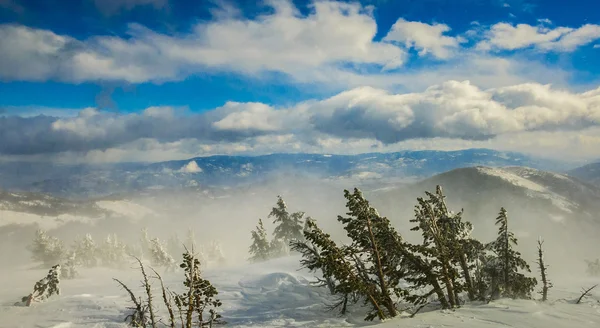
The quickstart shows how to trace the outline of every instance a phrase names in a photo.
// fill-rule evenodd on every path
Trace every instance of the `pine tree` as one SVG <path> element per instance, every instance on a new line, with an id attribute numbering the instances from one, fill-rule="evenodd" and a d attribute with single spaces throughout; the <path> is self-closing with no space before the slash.
<path id="1" fill-rule="evenodd" d="M 72 251 L 65 261 L 63 265 L 61 265 L 61 276 L 67 279 L 73 279 L 79 276 L 79 274 L 76 267 L 77 264 L 76 253 Z"/>
<path id="2" fill-rule="evenodd" d="M 304 223 L 303 221 L 305 213 L 301 212 L 289 213 L 286 204 L 280 195 L 278 199 L 276 207 L 273 207 L 271 212 L 268 217 L 274 219 L 273 223 L 277 224 L 274 230 L 273 235 L 275 240 L 280 240 L 285 245 L 283 253 L 288 253 L 287 247 L 293 240 L 303 240 L 303 234 L 302 234 Z"/>
<path id="3" fill-rule="evenodd" d="M 497 258 L 496 264 L 497 274 L 499 281 L 498 285 L 502 288 L 501 295 L 513 298 L 530 298 L 533 289 L 537 282 L 535 278 L 529 278 L 518 272 L 518 270 L 524 270 L 527 272 L 531 272 L 530 268 L 526 261 L 521 258 L 521 254 L 513 249 L 512 247 L 517 245 L 517 240 L 513 233 L 508 228 L 508 220 L 507 211 L 502 207 L 499 214 L 496 219 L 496 223 L 499 227 L 497 239 L 490 246 Z"/>
<path id="4" fill-rule="evenodd" d="M 596 259 L 595 261 L 585 260 L 587 266 L 586 271 L 587 274 L 591 276 L 600 276 L 600 259 Z"/>
<path id="5" fill-rule="evenodd" d="M 167 243 L 167 247 L 169 254 L 182 254 L 184 251 L 184 245 L 176 234 L 172 234 L 170 238 L 168 239 Z"/>
<path id="6" fill-rule="evenodd" d="M 421 246 L 415 249 L 419 252 L 435 259 L 436 271 L 439 271 L 438 277 L 442 281 L 446 291 L 446 296 L 450 307 L 455 307 L 459 306 L 458 293 L 461 291 L 462 287 L 458 280 L 458 272 L 452 263 L 456 258 L 456 232 L 459 228 L 451 226 L 455 223 L 450 217 L 444 202 L 441 189 L 438 185 L 436 189 L 436 194 L 425 192 L 429 199 L 419 198 L 417 200 L 419 204 L 415 207 L 415 218 L 410 221 L 419 224 L 410 230 L 422 232 L 423 242 Z"/>
<path id="7" fill-rule="evenodd" d="M 221 265 L 225 263 L 225 258 L 222 251 L 221 244 L 218 242 L 213 240 L 209 243 L 208 248 L 205 255 L 208 260 L 213 263 L 217 263 L 217 264 Z"/>
<path id="8" fill-rule="evenodd" d="M 45 300 L 53 295 L 60 295 L 60 281 L 61 267 L 58 263 L 57 265 L 52 266 L 47 275 L 47 276 L 38 281 L 34 286 L 33 292 L 27 296 L 23 297 L 21 302 L 14 305 L 21 305 L 30 306 L 33 302 Z"/>
<path id="9" fill-rule="evenodd" d="M 304 230 L 305 241 L 296 240 L 291 243 L 292 249 L 302 254 L 301 265 L 312 272 L 321 271 L 322 278 L 318 278 L 318 284 L 327 286 L 331 293 L 338 296 L 338 301 L 330 307 L 333 309 L 339 308 L 341 314 L 345 314 L 348 308 L 349 303 L 356 303 L 361 297 L 369 301 L 375 297 L 370 293 L 371 289 L 367 288 L 362 279 L 359 275 L 354 264 L 349 259 L 353 257 L 345 250 L 337 246 L 335 242 L 331 239 L 330 235 L 323 232 L 317 225 L 315 221 L 311 220 L 307 224 Z"/>
<path id="10" fill-rule="evenodd" d="M 32 243 L 29 247 L 29 249 L 32 254 L 32 258 L 34 261 L 38 261 L 42 262 L 45 267 L 50 267 L 59 263 L 63 257 L 64 253 L 64 247 L 62 241 L 55 237 L 48 235 L 46 231 L 39 229 L 36 232 L 35 238 Z"/>
<path id="11" fill-rule="evenodd" d="M 270 245 L 268 239 L 266 230 L 261 219 L 259 219 L 258 225 L 255 230 L 251 231 L 253 242 L 249 249 L 250 256 L 250 261 L 254 262 L 258 262 L 268 260 L 270 257 Z"/>
<path id="12" fill-rule="evenodd" d="M 168 270 L 173 270 L 175 266 L 175 261 L 171 255 L 167 252 L 163 243 L 157 238 L 152 238 L 150 241 L 150 250 L 149 248 L 150 256 L 150 260 L 153 266 L 166 268 Z"/>
<path id="13" fill-rule="evenodd" d="M 148 230 L 145 226 L 141 231 L 140 245 L 142 250 L 143 257 L 150 257 L 151 255 L 151 248 L 152 246 L 151 239 L 148 233 Z"/>
<path id="14" fill-rule="evenodd" d="M 99 247 L 98 252 L 104 266 L 111 267 L 115 267 L 120 268 L 127 264 L 127 258 L 128 252 L 127 247 L 124 243 L 120 242 L 116 234 L 112 234 L 107 236 L 103 244 Z"/>
<path id="15" fill-rule="evenodd" d="M 549 282 L 547 276 L 547 270 L 548 266 L 544 262 L 544 257 L 542 245 L 543 245 L 543 241 L 540 237 L 538 240 L 538 259 L 536 263 L 538 264 L 538 268 L 540 272 L 542 283 L 542 290 L 540 293 L 542 296 L 542 302 L 547 300 L 548 289 L 552 288 L 552 283 Z"/>
<path id="16" fill-rule="evenodd" d="M 81 239 L 76 241 L 73 248 L 75 252 L 78 263 L 84 266 L 89 268 L 94 267 L 98 265 L 98 259 L 99 255 L 98 252 L 98 248 L 91 235 L 87 234 Z"/>
<path id="17" fill-rule="evenodd" d="M 175 294 L 174 298 L 175 304 L 182 318 L 184 313 L 186 320 L 182 319 L 182 327 L 185 321 L 185 327 L 191 328 L 193 325 L 199 327 L 211 326 L 220 322 L 221 315 L 216 312 L 216 308 L 221 306 L 222 304 L 219 300 L 215 298 L 218 294 L 217 289 L 207 280 L 202 278 L 200 268 L 200 261 L 194 257 L 192 253 L 185 251 L 183 263 L 179 266 L 184 269 L 185 277 L 184 285 L 188 290 L 181 295 Z M 208 312 L 209 318 L 206 318 L 206 309 Z"/>

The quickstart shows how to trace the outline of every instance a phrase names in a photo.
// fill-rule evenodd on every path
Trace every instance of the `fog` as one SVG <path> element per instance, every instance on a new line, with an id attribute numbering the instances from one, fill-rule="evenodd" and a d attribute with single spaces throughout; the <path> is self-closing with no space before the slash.
<path id="1" fill-rule="evenodd" d="M 227 265 L 236 265 L 246 262 L 251 241 L 250 233 L 261 217 L 269 234 L 273 231 L 274 225 L 268 215 L 281 194 L 290 212 L 302 211 L 317 221 L 318 225 L 338 242 L 347 242 L 344 231 L 337 221 L 337 215 L 346 215 L 344 189 L 361 188 L 366 197 L 381 215 L 388 217 L 399 232 L 408 241 L 418 243 L 421 237 L 419 232 L 409 231 L 415 225 L 409 221 L 414 215 L 413 211 L 417 197 L 424 197 L 424 190 L 435 191 L 436 179 L 417 183 L 397 184 L 392 188 L 379 189 L 377 183 L 364 184 L 359 181 L 347 179 L 324 179 L 308 174 L 288 174 L 282 172 L 258 183 L 211 192 L 181 189 L 134 193 L 108 198 L 130 201 L 151 209 L 154 214 L 135 220 L 124 216 L 95 220 L 90 224 L 78 222 L 69 222 L 50 230 L 48 234 L 60 238 L 68 248 L 75 238 L 90 233 L 97 242 L 102 241 L 109 234 L 116 233 L 121 240 L 132 245 L 138 245 L 141 237 L 141 228 L 147 228 L 150 236 L 165 241 L 176 234 L 183 242 L 189 229 L 194 230 L 198 244 L 205 245 L 212 241 L 220 242 Z M 462 187 L 451 181 L 445 181 L 444 190 L 449 208 L 455 211 L 464 210 L 463 218 L 474 224 L 473 236 L 485 243 L 495 239 L 497 230 L 494 222 L 501 205 L 509 211 L 509 227 L 519 239 L 518 249 L 534 270 L 534 260 L 537 255 L 536 244 L 539 235 L 545 240 L 547 263 L 551 265 L 551 274 L 565 274 L 585 271 L 584 259 L 594 259 L 598 257 L 600 222 L 584 208 L 576 213 L 557 214 L 543 203 L 537 203 L 501 186 L 494 189 L 477 181 L 463 181 Z M 30 254 L 26 248 L 33 238 L 36 227 L 9 225 L 0 228 L 2 243 L 1 259 L 5 266 L 21 267 L 27 264 L 31 265 Z M 180 254 L 172 254 L 177 260 Z"/>

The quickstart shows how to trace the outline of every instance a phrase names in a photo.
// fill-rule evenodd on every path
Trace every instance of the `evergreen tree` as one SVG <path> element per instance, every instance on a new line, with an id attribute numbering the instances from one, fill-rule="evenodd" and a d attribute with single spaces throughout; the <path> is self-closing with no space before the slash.
<path id="1" fill-rule="evenodd" d="M 169 254 L 182 254 L 184 251 L 184 245 L 176 234 L 172 234 L 170 238 L 168 239 L 167 243 L 167 247 Z"/>
<path id="2" fill-rule="evenodd" d="M 380 216 L 376 209 L 370 206 L 369 202 L 364 198 L 362 192 L 355 188 L 353 194 L 345 189 L 344 195 L 347 200 L 348 217 L 338 216 L 338 221 L 343 224 L 348 237 L 352 239 L 352 243 L 346 248 L 353 253 L 353 258 L 366 287 L 370 290 L 370 301 L 373 306 L 373 310 L 367 319 L 371 319 L 376 316 L 382 319 L 389 317 L 395 317 L 398 313 L 395 305 L 394 296 L 404 297 L 408 295 L 407 291 L 400 287 L 400 281 L 404 277 L 400 266 L 402 258 L 395 248 L 386 247 L 389 245 L 395 245 L 400 237 L 391 227 L 388 219 Z"/>
<path id="3" fill-rule="evenodd" d="M 162 242 L 157 238 L 152 238 L 150 241 L 150 260 L 153 266 L 160 267 L 164 267 L 168 270 L 174 269 L 175 261 L 172 256 L 168 254 Z"/>
<path id="4" fill-rule="evenodd" d="M 151 257 L 151 252 L 152 244 L 151 239 L 148 233 L 148 230 L 145 226 L 141 231 L 141 235 L 140 244 L 143 256 L 143 257 L 147 258 Z"/>
<path id="5" fill-rule="evenodd" d="M 530 268 L 526 261 L 521 258 L 521 254 L 512 247 L 517 245 L 517 240 L 513 233 L 508 228 L 508 220 L 507 211 L 502 207 L 499 214 L 496 219 L 496 223 L 499 227 L 498 232 L 498 237 L 490 246 L 496 256 L 495 267 L 497 274 L 492 274 L 498 277 L 499 282 L 498 286 L 501 287 L 501 295 L 513 298 L 530 298 L 531 293 L 537 282 L 535 278 L 527 277 L 517 271 L 524 270 L 527 272 L 531 272 Z"/>
<path id="6" fill-rule="evenodd" d="M 65 261 L 63 265 L 61 265 L 61 276 L 67 279 L 73 279 L 77 277 L 79 275 L 76 266 L 77 265 L 76 254 L 75 252 L 71 252 L 70 254 Z"/>
<path id="7" fill-rule="evenodd" d="M 184 285 L 188 290 L 181 295 L 175 294 L 174 298 L 175 304 L 181 316 L 185 315 L 185 320 L 182 317 L 182 326 L 184 321 L 187 327 L 192 327 L 192 325 L 199 327 L 211 326 L 220 322 L 221 315 L 216 312 L 216 308 L 221 306 L 222 304 L 219 300 L 215 298 L 218 294 L 216 288 L 207 280 L 202 278 L 200 268 L 200 262 L 191 252 L 187 252 L 183 255 L 184 260 L 180 267 L 184 269 L 185 277 Z M 205 312 L 208 310 L 208 319 Z"/>
<path id="8" fill-rule="evenodd" d="M 98 266 L 98 249 L 96 244 L 90 234 L 86 234 L 82 239 L 76 241 L 74 247 L 73 247 L 75 252 L 78 263 L 88 268 Z"/>
<path id="9" fill-rule="evenodd" d="M 46 231 L 39 229 L 36 232 L 35 238 L 32 243 L 29 247 L 29 249 L 32 254 L 32 258 L 34 261 L 38 261 L 42 262 L 45 267 L 50 267 L 59 263 L 63 257 L 64 253 L 64 247 L 62 241 L 55 237 L 48 235 Z"/>
<path id="10" fill-rule="evenodd" d="M 192 249 L 197 250 L 197 247 L 195 234 L 192 228 L 188 228 L 185 245 L 188 249 Z"/>
<path id="11" fill-rule="evenodd" d="M 116 234 L 112 234 L 107 236 L 103 244 L 99 248 L 98 252 L 104 266 L 111 267 L 115 267 L 120 268 L 127 264 L 127 258 L 128 252 L 127 247 L 124 243 L 120 242 Z"/>
<path id="12" fill-rule="evenodd" d="M 270 256 L 270 245 L 268 239 L 266 230 L 261 219 L 259 219 L 258 225 L 255 230 L 251 231 L 252 237 L 252 244 L 249 249 L 250 256 L 250 261 L 254 262 L 258 262 L 268 260 Z"/>
<path id="13" fill-rule="evenodd" d="M 457 217 L 460 219 L 460 215 L 456 216 L 450 216 L 445 204 L 441 189 L 438 185 L 435 193 L 425 192 L 429 199 L 419 198 L 417 200 L 419 204 L 415 207 L 415 218 L 410 221 L 419 224 L 410 230 L 422 232 L 423 242 L 417 249 L 419 252 L 435 259 L 432 263 L 436 265 L 436 271 L 439 271 L 438 277 L 442 282 L 446 290 L 446 296 L 450 307 L 455 307 L 459 306 L 458 292 L 461 292 L 463 287 L 458 280 L 459 276 L 458 271 L 453 264 L 457 258 L 457 251 L 460 247 L 456 244 L 457 232 L 461 229 L 456 225 Z"/>
<path id="14" fill-rule="evenodd" d="M 600 259 L 597 259 L 593 261 L 587 260 L 585 260 L 587 266 L 586 271 L 587 274 L 591 276 L 600 276 Z"/>
<path id="15" fill-rule="evenodd" d="M 301 265 L 312 272 L 321 271 L 322 278 L 318 278 L 318 284 L 327 286 L 331 293 L 339 297 L 337 302 L 331 306 L 332 309 L 339 308 L 341 314 L 345 314 L 347 310 L 349 303 L 356 303 L 360 298 L 371 301 L 375 299 L 371 293 L 358 273 L 356 267 L 350 260 L 353 256 L 339 246 L 331 239 L 330 235 L 323 232 L 317 225 L 315 221 L 308 221 L 304 231 L 305 241 L 296 240 L 291 243 L 292 249 L 302 254 Z M 376 304 L 372 304 L 374 308 Z"/>
<path id="16" fill-rule="evenodd" d="M 285 245 L 284 252 L 288 253 L 287 247 L 293 240 L 303 240 L 303 229 L 304 223 L 303 221 L 305 213 L 301 212 L 289 213 L 286 205 L 281 196 L 278 196 L 276 207 L 273 207 L 271 212 L 268 217 L 274 219 L 273 223 L 277 225 L 276 226 L 273 233 L 274 239 L 280 240 Z"/>
<path id="17" fill-rule="evenodd" d="M 221 244 L 218 242 L 213 240 L 209 244 L 205 255 L 208 260 L 213 263 L 217 263 L 217 264 L 221 265 L 225 263 L 225 258 L 222 251 Z"/>
<path id="18" fill-rule="evenodd" d="M 34 286 L 33 292 L 27 296 L 23 297 L 21 302 L 14 305 L 21 305 L 30 306 L 33 302 L 45 300 L 53 295 L 60 295 L 60 281 L 61 267 L 58 263 L 57 265 L 52 266 L 47 275 L 47 276 L 38 281 Z"/>

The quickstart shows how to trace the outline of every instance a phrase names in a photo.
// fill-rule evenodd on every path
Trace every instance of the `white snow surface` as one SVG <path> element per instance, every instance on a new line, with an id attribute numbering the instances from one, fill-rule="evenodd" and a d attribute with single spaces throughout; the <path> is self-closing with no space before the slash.
<path id="1" fill-rule="evenodd" d="M 477 167 L 478 172 L 485 174 L 498 177 L 516 186 L 524 188 L 528 190 L 528 196 L 549 199 L 554 206 L 566 212 L 571 213 L 573 208 L 575 208 L 579 205 L 573 203 L 566 198 L 550 190 L 546 187 L 528 179 L 528 174 L 519 175 L 510 171 L 499 168 L 485 167 Z M 568 180 L 568 178 L 558 174 L 554 174 L 555 177 Z M 535 170 L 531 169 L 529 175 L 535 174 Z"/>
<path id="2" fill-rule="evenodd" d="M 487 304 L 475 303 L 466 305 L 454 311 L 431 310 L 417 314 L 414 318 L 400 317 L 381 322 L 363 322 L 365 310 L 355 306 L 349 315 L 341 316 L 329 311 L 324 306 L 333 300 L 326 289 L 309 285 L 312 275 L 305 271 L 298 271 L 298 257 L 294 256 L 257 264 L 246 264 L 205 270 L 204 274 L 219 290 L 219 297 L 222 301 L 221 313 L 228 324 L 222 327 L 353 327 L 370 326 L 378 328 L 407 327 L 433 328 L 450 327 L 472 328 L 479 327 L 536 327 L 543 328 L 600 327 L 600 303 L 598 290 L 579 305 L 573 303 L 579 295 L 579 288 L 597 283 L 599 279 L 572 277 L 564 279 L 554 278 L 555 287 L 550 290 L 549 301 L 544 303 L 536 300 L 515 300 L 503 299 Z M 22 297 L 27 295 L 35 282 L 46 274 L 46 270 L 22 268 L 15 270 L 0 267 L 0 283 L 7 288 L 0 288 L 0 328 L 39 327 L 63 328 L 88 327 L 126 327 L 122 320 L 128 313 L 128 296 L 111 278 L 118 278 L 128 285 L 139 296 L 143 295 L 139 284 L 140 275 L 133 265 L 131 269 L 123 270 L 97 269 L 80 269 L 81 278 L 61 281 L 61 294 L 27 308 L 12 305 Z M 181 291 L 181 272 L 163 274 L 166 286 L 175 291 Z M 164 318 L 164 307 L 160 301 L 160 294 L 156 293 L 155 304 L 159 303 L 158 312 Z M 156 292 L 158 283 L 153 285 Z"/>

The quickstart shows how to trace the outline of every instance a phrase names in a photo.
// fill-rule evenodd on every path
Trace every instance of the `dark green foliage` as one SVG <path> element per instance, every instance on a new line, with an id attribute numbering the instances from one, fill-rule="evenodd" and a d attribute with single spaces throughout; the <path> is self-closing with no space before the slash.
<path id="1" fill-rule="evenodd" d="M 523 270 L 527 272 L 531 272 L 530 268 L 526 261 L 521 258 L 521 254 L 512 247 L 517 245 L 517 240 L 513 233 L 508 229 L 508 220 L 507 211 L 502 207 L 496 221 L 498 228 L 498 236 L 496 240 L 490 244 L 490 248 L 496 256 L 496 260 L 491 265 L 489 271 L 497 271 L 490 274 L 497 278 L 501 296 L 515 298 L 530 298 L 533 290 L 538 281 L 534 278 L 527 277 L 518 271 Z"/>
<path id="2" fill-rule="evenodd" d="M 276 224 L 273 234 L 275 240 L 280 240 L 287 246 L 291 242 L 295 240 L 303 240 L 303 234 L 302 234 L 304 222 L 304 212 L 289 213 L 286 205 L 281 196 L 278 196 L 276 207 L 273 207 L 271 212 L 268 217 L 274 219 L 272 223 Z"/>
<path id="3" fill-rule="evenodd" d="M 221 315 L 216 312 L 215 308 L 219 307 L 223 304 L 215 297 L 218 293 L 215 287 L 207 280 L 201 277 L 200 266 L 200 261 L 189 252 L 183 253 L 183 262 L 180 266 L 185 271 L 185 280 L 183 284 L 188 290 L 181 294 L 176 294 L 174 298 L 175 304 L 179 311 L 185 313 L 185 319 L 186 327 L 190 327 L 195 326 L 200 327 L 209 326 L 213 324 L 221 323 L 220 319 Z M 208 319 L 205 312 L 208 308 Z"/>
<path id="4" fill-rule="evenodd" d="M 200 260 L 187 250 L 183 255 L 183 263 L 179 266 L 184 270 L 185 276 L 184 284 L 186 291 L 180 294 L 168 291 L 165 287 L 161 276 L 152 268 L 161 285 L 162 299 L 167 309 L 169 316 L 169 327 L 175 327 L 178 319 L 181 327 L 189 328 L 196 327 L 210 327 L 214 324 L 226 323 L 221 320 L 221 315 L 216 312 L 216 308 L 223 304 L 215 297 L 218 293 L 216 288 L 207 280 L 202 278 L 200 270 Z M 114 278 L 128 293 L 134 306 L 130 308 L 133 312 L 124 319 L 133 327 L 158 327 L 160 319 L 155 316 L 153 301 L 152 288 L 142 262 L 137 258 L 143 278 L 142 283 L 146 293 L 146 300 L 137 299 L 130 289 L 120 281 Z M 176 318 L 172 303 L 174 303 L 178 311 L 178 318 Z"/>
<path id="5" fill-rule="evenodd" d="M 61 266 L 57 264 L 57 265 L 52 266 L 47 275 L 47 276 L 35 283 L 33 292 L 27 296 L 22 298 L 21 302 L 14 304 L 17 305 L 21 305 L 30 306 L 33 302 L 45 300 L 53 295 L 60 295 L 60 282 Z"/>
<path id="6" fill-rule="evenodd" d="M 421 232 L 423 239 L 418 245 L 405 242 L 386 217 L 382 217 L 369 203 L 357 188 L 354 192 L 344 191 L 348 210 L 347 217 L 337 216 L 351 242 L 347 245 L 339 246 L 310 219 L 306 221 L 304 229 L 304 240 L 296 240 L 291 243 L 292 250 L 302 254 L 301 265 L 313 272 L 320 271 L 323 278 L 318 278 L 317 285 L 328 287 L 331 293 L 340 297 L 333 307 L 345 313 L 349 304 L 362 301 L 372 307 L 365 319 L 371 320 L 377 317 L 383 319 L 399 315 L 395 305 L 401 301 L 409 301 L 414 307 L 413 315 L 435 296 L 443 309 L 459 307 L 461 303 L 460 295 L 464 293 L 472 300 L 489 300 L 504 296 L 519 298 L 529 298 L 537 280 L 519 274 L 518 269 L 530 271 L 528 265 L 512 247 L 518 241 L 508 229 L 506 210 L 502 210 L 497 222 L 500 226 L 498 239 L 486 245 L 471 237 L 472 225 L 463 219 L 463 211 L 456 213 L 448 210 L 441 187 L 437 186 L 435 193 L 426 192 L 426 198 L 418 198 L 413 223 L 418 224 L 410 230 Z"/>
<path id="7" fill-rule="evenodd" d="M 252 236 L 253 243 L 249 248 L 249 252 L 251 255 L 250 261 L 254 262 L 258 262 L 268 260 L 271 255 L 271 246 L 268 240 L 266 229 L 264 228 L 263 223 L 261 219 L 259 219 L 258 225 L 255 230 L 251 232 Z"/>

